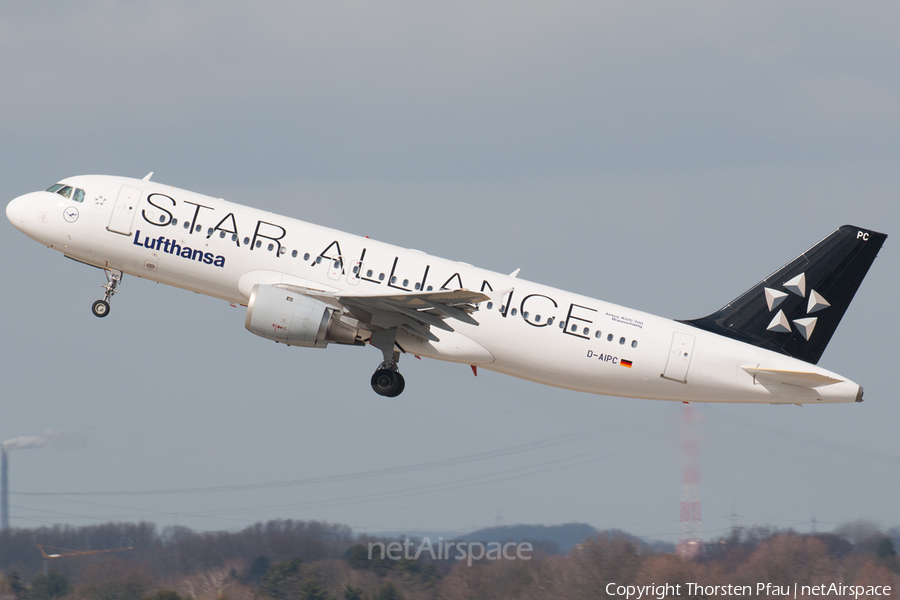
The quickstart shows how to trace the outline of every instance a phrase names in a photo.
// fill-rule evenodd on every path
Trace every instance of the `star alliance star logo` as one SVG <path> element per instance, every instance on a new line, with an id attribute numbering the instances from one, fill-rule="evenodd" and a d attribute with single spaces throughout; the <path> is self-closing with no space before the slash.
<path id="1" fill-rule="evenodd" d="M 805 273 L 802 273 L 782 284 L 786 292 L 766 287 L 764 291 L 766 302 L 770 312 L 778 308 L 790 292 L 806 299 L 806 284 Z M 780 308 L 767 327 L 768 331 L 784 333 L 791 333 L 791 323 Z M 814 290 L 810 290 L 807 306 L 807 316 L 830 306 L 823 296 Z M 808 341 L 817 323 L 817 316 L 793 320 L 794 325 L 803 337 Z"/>

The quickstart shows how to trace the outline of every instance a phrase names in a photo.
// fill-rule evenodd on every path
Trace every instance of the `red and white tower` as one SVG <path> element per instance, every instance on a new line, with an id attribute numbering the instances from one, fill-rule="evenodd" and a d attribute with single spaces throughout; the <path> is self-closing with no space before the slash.
<path id="1" fill-rule="evenodd" d="M 699 437 L 697 431 L 698 416 L 694 412 L 692 405 L 685 403 L 684 409 L 681 420 L 681 440 L 683 456 L 683 476 L 680 511 L 680 538 L 676 550 L 679 555 L 689 558 L 694 558 L 701 553 L 703 541 L 702 532 L 701 505 L 699 495 L 699 473 L 697 461 L 697 449 Z"/>

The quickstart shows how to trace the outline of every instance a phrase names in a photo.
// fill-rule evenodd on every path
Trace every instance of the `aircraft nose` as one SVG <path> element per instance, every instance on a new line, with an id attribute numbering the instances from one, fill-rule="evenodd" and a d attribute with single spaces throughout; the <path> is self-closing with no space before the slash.
<path id="1" fill-rule="evenodd" d="M 26 207 L 25 208 L 26 201 L 23 195 L 9 202 L 6 208 L 6 215 L 8 219 L 15 227 L 21 231 L 24 231 Z"/>

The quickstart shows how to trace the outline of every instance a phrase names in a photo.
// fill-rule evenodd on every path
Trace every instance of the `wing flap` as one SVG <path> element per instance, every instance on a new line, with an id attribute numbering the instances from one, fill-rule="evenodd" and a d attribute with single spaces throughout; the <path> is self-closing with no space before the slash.
<path id="1" fill-rule="evenodd" d="M 439 341 L 429 330 L 433 327 L 450 332 L 456 331 L 446 320 L 450 319 L 477 326 L 478 322 L 469 314 L 477 310 L 477 304 L 489 300 L 486 294 L 463 289 L 431 292 L 383 295 L 364 295 L 338 294 L 333 297 L 335 301 L 350 309 L 358 308 L 372 316 L 369 320 L 362 318 L 377 330 L 393 326 L 401 327 L 410 333 L 430 341 Z"/>
<path id="2" fill-rule="evenodd" d="M 395 310 L 411 318 L 424 323 L 450 332 L 454 331 L 452 327 L 444 322 L 440 317 L 431 314 L 427 312 L 411 309 L 404 306 L 396 305 L 392 303 L 384 302 L 386 310 Z"/>
<path id="3" fill-rule="evenodd" d="M 437 304 L 448 306 L 459 306 L 463 310 L 467 309 L 463 305 L 473 305 L 489 300 L 489 297 L 485 294 L 464 289 L 433 292 L 418 292 L 402 294 L 382 294 L 366 295 L 338 294 L 334 295 L 342 302 L 371 306 L 380 301 L 417 310 L 434 308 Z M 471 306 L 468 312 L 476 308 Z"/>

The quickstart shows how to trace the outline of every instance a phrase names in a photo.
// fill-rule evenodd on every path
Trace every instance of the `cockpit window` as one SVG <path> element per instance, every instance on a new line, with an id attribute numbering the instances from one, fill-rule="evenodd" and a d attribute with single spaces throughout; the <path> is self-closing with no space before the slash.
<path id="1" fill-rule="evenodd" d="M 62 184 L 56 184 L 51 186 L 46 190 L 47 192 L 56 193 L 63 196 L 63 197 L 72 199 L 77 202 L 83 202 L 85 194 L 85 190 Z M 73 195 L 73 190 L 74 192 L 74 198 Z"/>

